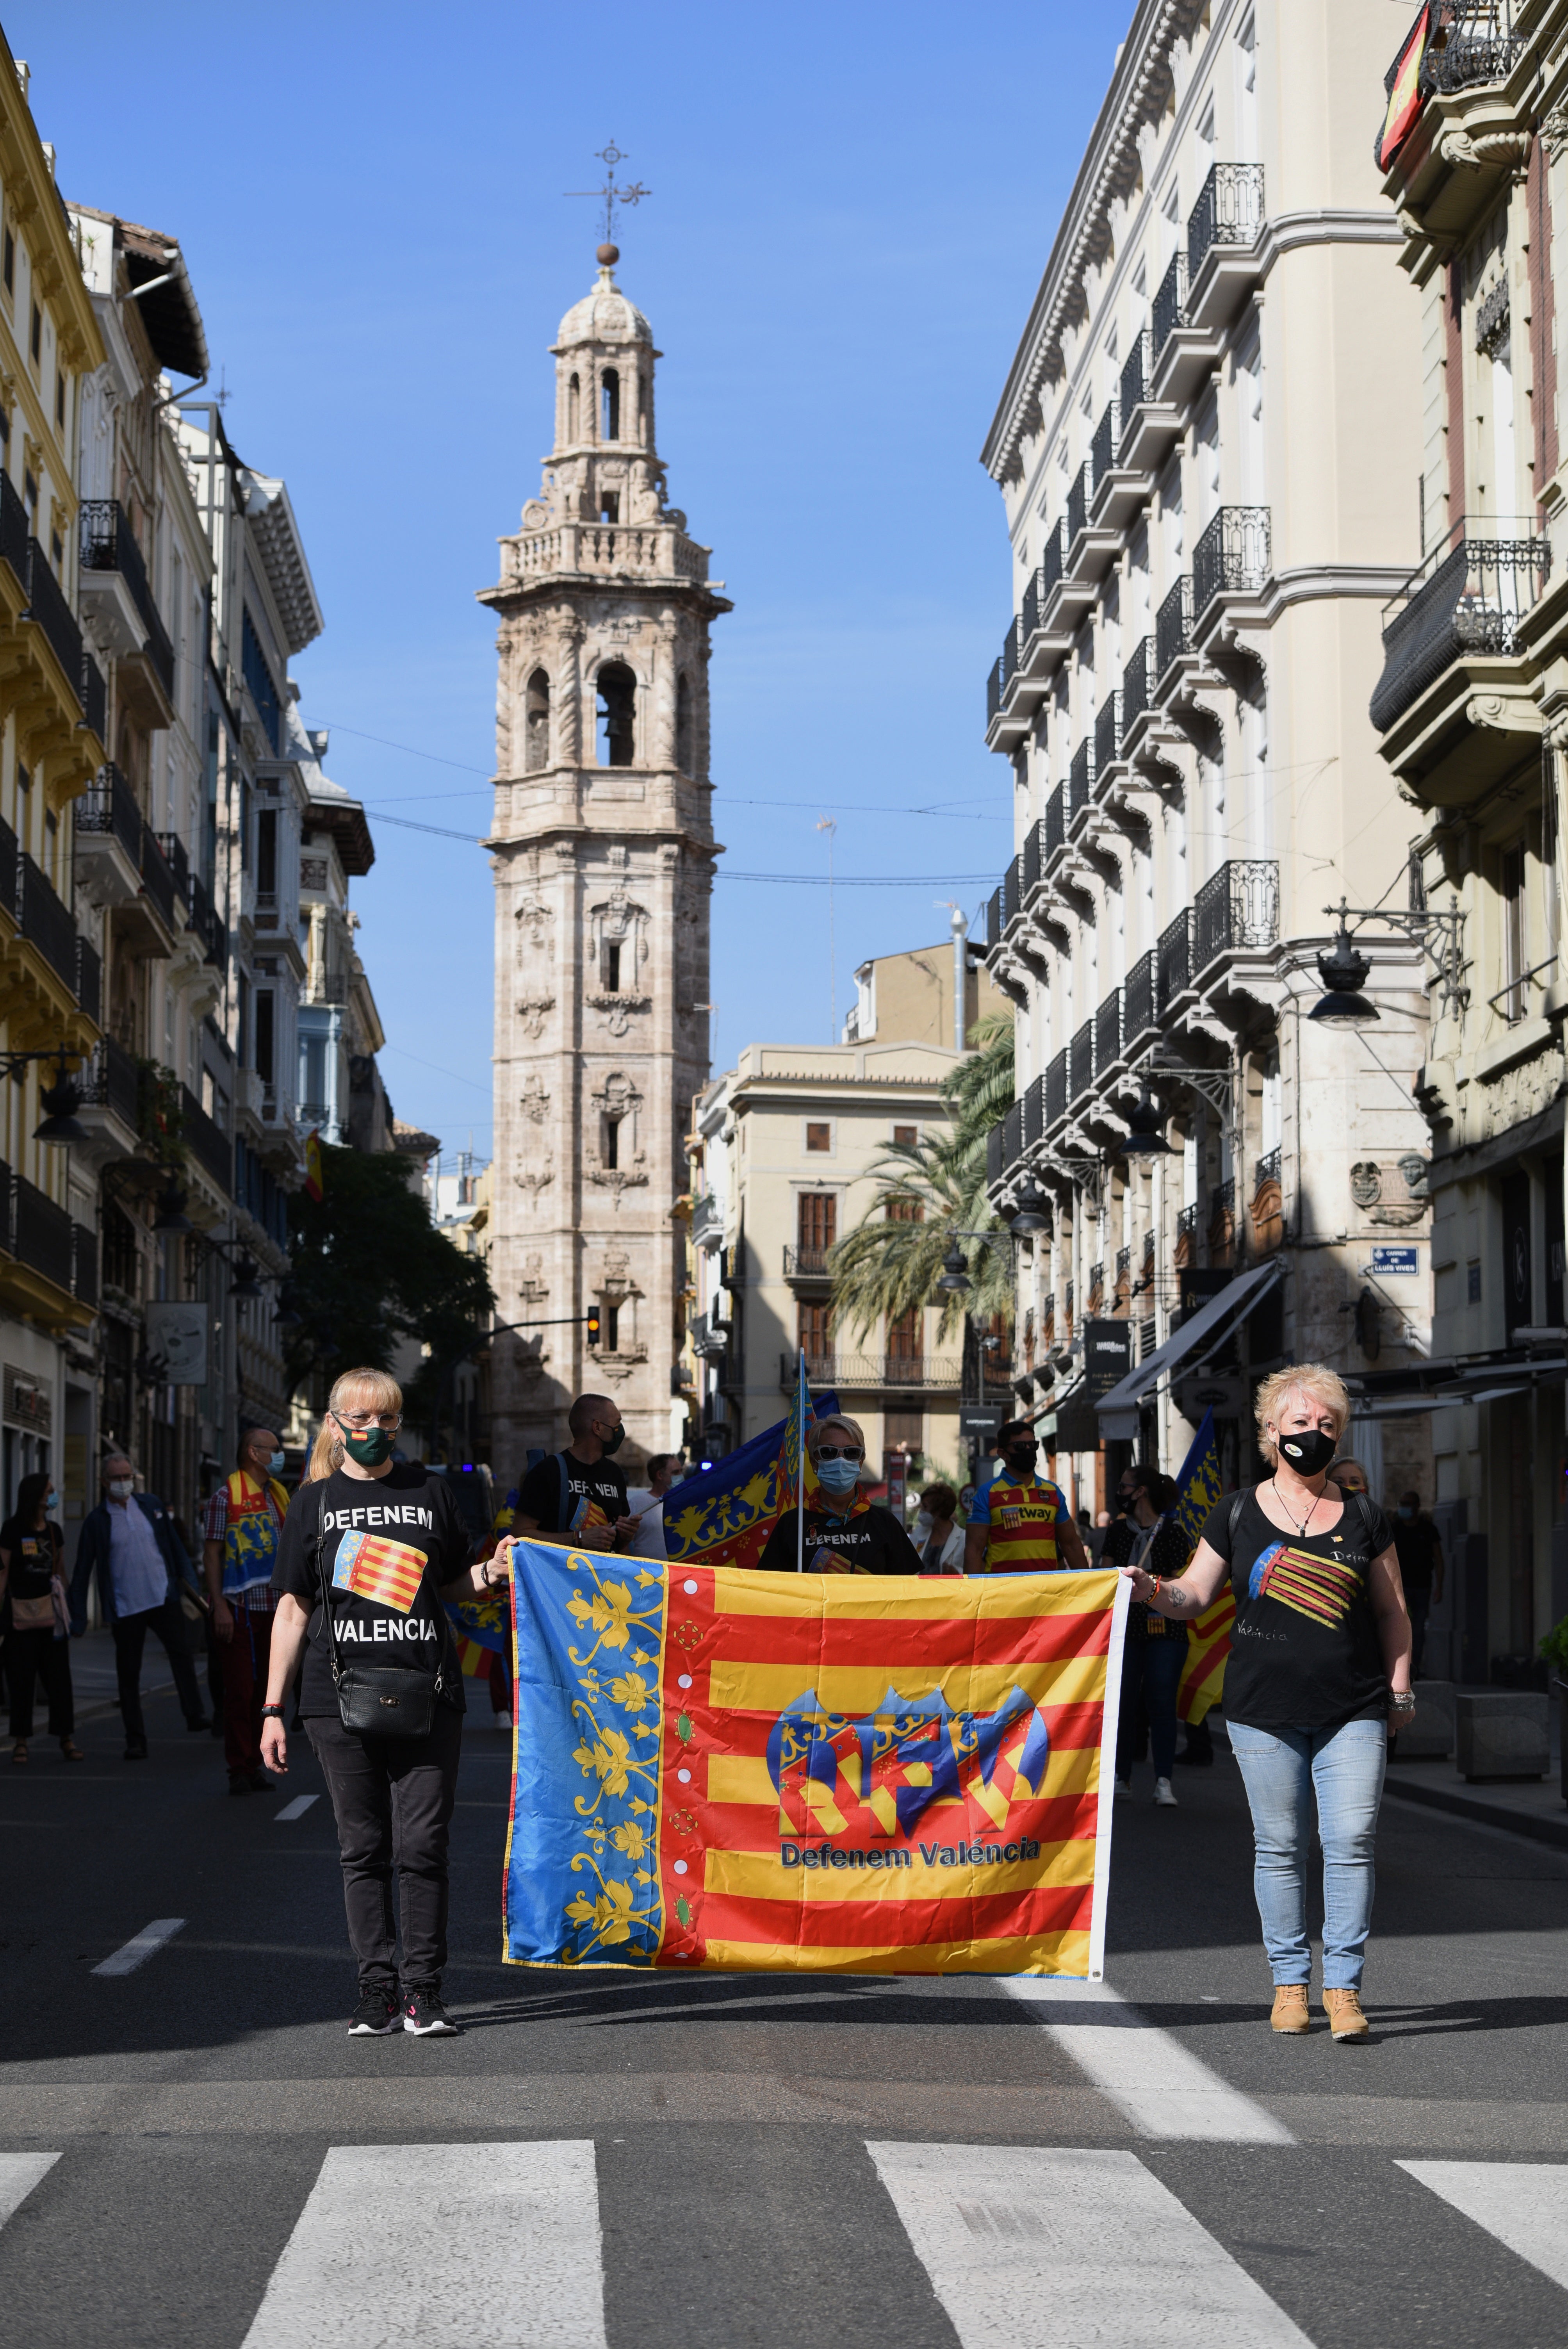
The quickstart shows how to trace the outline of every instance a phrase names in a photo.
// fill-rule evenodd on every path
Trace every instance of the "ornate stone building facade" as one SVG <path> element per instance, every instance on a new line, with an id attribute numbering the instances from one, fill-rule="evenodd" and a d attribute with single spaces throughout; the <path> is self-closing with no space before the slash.
<path id="1" fill-rule="evenodd" d="M 708 582 L 708 556 L 669 504 L 655 436 L 655 351 L 647 321 L 614 285 L 615 247 L 603 245 L 595 288 L 563 318 L 556 346 L 555 442 L 518 533 L 501 540 L 501 580 L 480 597 L 498 613 L 499 686 L 492 863 L 496 884 L 495 1200 L 491 1266 L 500 1324 L 540 1323 L 497 1338 L 492 1366 L 492 1454 L 500 1479 L 515 1479 L 531 1447 L 562 1447 L 572 1395 L 590 1385 L 615 1393 L 628 1425 L 627 1461 L 680 1441 L 685 1415 L 677 1372 L 687 1304 L 675 1210 L 686 1189 L 685 1139 L 691 1099 L 707 1078 L 711 829 L 707 668 L 710 621 L 731 605 Z M 592 1354 L 581 1317 L 599 1306 L 603 1343 Z"/>

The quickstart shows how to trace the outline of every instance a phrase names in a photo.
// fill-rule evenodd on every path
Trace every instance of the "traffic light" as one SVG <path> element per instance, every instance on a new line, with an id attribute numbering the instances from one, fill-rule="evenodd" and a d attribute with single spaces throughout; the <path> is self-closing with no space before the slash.
<path id="1" fill-rule="evenodd" d="M 587 1344 L 592 1349 L 597 1349 L 601 1343 L 602 1319 L 600 1309 L 596 1307 L 589 1309 L 585 1318 Z"/>

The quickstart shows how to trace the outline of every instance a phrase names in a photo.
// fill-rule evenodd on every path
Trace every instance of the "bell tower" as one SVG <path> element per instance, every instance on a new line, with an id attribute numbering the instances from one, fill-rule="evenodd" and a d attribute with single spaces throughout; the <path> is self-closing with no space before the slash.
<path id="1" fill-rule="evenodd" d="M 491 1264 L 499 1321 L 553 1324 L 496 1339 L 491 1358 L 492 1461 L 502 1489 L 523 1473 L 529 1446 L 563 1449 L 572 1397 L 592 1388 L 614 1394 L 627 1423 L 627 1463 L 678 1442 L 685 1413 L 674 1378 L 686 1313 L 675 1205 L 686 1187 L 685 1141 L 692 1096 L 707 1077 L 709 917 L 713 865 L 707 667 L 710 622 L 733 605 L 708 584 L 709 550 L 695 543 L 667 496 L 655 435 L 655 348 L 647 321 L 615 285 L 616 246 L 603 243 L 596 285 L 562 319 L 556 345 L 555 442 L 517 533 L 500 540 L 500 582 L 479 594 L 498 616 L 497 765 L 490 852 L 496 895 L 494 1232 Z M 603 1342 L 591 1352 L 581 1317 L 599 1307 Z"/>

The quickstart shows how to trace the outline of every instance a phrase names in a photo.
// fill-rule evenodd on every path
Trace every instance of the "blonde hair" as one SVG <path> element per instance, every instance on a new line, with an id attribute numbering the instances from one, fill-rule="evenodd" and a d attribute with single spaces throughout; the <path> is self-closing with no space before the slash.
<path id="1" fill-rule="evenodd" d="M 1277 1464 L 1276 1447 L 1264 1432 L 1267 1422 L 1277 1423 L 1280 1412 L 1289 1395 L 1299 1392 L 1333 1413 L 1335 1420 L 1336 1439 L 1343 1434 L 1351 1415 L 1350 1395 L 1339 1376 L 1325 1365 L 1315 1363 L 1291 1365 L 1270 1375 L 1261 1383 L 1253 1402 L 1258 1449 L 1270 1466 Z"/>
<path id="2" fill-rule="evenodd" d="M 812 1422 L 807 1430 L 807 1448 L 811 1458 L 815 1460 L 821 1438 L 828 1430 L 836 1428 L 846 1433 L 861 1449 L 861 1475 L 862 1479 L 870 1473 L 869 1463 L 864 1456 L 867 1449 L 863 1431 L 858 1422 L 843 1414 L 836 1414 Z"/>
<path id="3" fill-rule="evenodd" d="M 366 1366 L 344 1371 L 334 1383 L 328 1399 L 327 1413 L 317 1433 L 303 1482 L 306 1484 L 326 1478 L 341 1465 L 346 1451 L 340 1435 L 333 1428 L 331 1413 L 351 1408 L 370 1410 L 378 1413 L 401 1412 L 403 1393 L 397 1381 L 385 1371 Z"/>
<path id="4" fill-rule="evenodd" d="M 1370 1495 L 1370 1475 L 1365 1464 L 1351 1455 L 1345 1455 L 1334 1461 L 1329 1472 L 1330 1479 L 1339 1484 L 1344 1471 L 1354 1470 L 1362 1477 Z"/>

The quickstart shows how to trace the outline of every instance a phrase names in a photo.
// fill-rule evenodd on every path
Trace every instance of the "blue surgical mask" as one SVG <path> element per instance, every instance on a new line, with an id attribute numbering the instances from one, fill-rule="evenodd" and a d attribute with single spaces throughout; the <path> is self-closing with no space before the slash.
<path id="1" fill-rule="evenodd" d="M 1417 1513 L 1408 1504 L 1400 1504 L 1398 1509 L 1398 1516 L 1405 1521 L 1413 1520 Z"/>
<path id="2" fill-rule="evenodd" d="M 46 1510 L 51 1512 L 59 1506 L 59 1496 L 57 1493 L 52 1490 L 46 1494 L 45 1503 Z"/>
<path id="3" fill-rule="evenodd" d="M 268 1473 L 275 1476 L 281 1473 L 284 1465 L 284 1453 L 280 1449 L 271 1454 L 267 1464 Z"/>
<path id="4" fill-rule="evenodd" d="M 851 1492 L 860 1481 L 860 1463 L 841 1458 L 818 1460 L 817 1473 L 820 1483 L 828 1492 L 839 1495 Z"/>

